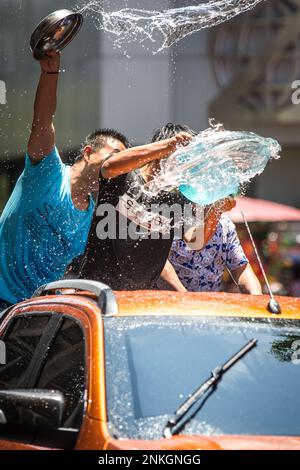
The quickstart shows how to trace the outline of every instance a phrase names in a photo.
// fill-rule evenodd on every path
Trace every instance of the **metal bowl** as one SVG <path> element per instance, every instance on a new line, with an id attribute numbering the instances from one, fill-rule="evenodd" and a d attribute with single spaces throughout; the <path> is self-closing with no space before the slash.
<path id="1" fill-rule="evenodd" d="M 47 58 L 47 52 L 51 50 L 60 51 L 66 47 L 73 39 L 79 31 L 83 22 L 83 16 L 79 13 L 67 9 L 63 9 L 54 12 L 40 22 L 32 34 L 30 42 L 30 47 L 36 60 L 41 60 Z"/>

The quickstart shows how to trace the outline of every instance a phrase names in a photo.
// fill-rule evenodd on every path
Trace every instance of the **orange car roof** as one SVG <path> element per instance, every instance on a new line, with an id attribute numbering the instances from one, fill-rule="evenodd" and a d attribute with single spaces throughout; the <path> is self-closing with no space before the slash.
<path id="1" fill-rule="evenodd" d="M 277 320 L 283 319 L 300 320 L 300 298 L 282 297 L 276 297 L 281 306 L 282 312 L 280 315 L 270 314 L 267 308 L 269 300 L 269 296 L 254 296 L 238 294 L 218 293 L 193 293 L 189 292 L 185 293 L 161 291 L 132 291 L 128 292 L 115 292 L 119 307 L 119 312 L 115 317 L 155 315 L 167 315 L 217 316 L 247 318 L 263 318 Z M 94 294 L 87 292 L 65 292 L 61 295 L 49 295 L 34 299 L 30 299 L 18 305 L 19 310 L 28 305 L 34 308 L 34 305 L 42 305 L 46 303 L 66 304 L 83 307 L 89 303 L 89 309 L 93 309 L 96 298 Z"/>
<path id="2" fill-rule="evenodd" d="M 253 296 L 238 294 L 212 293 L 187 293 L 171 292 L 140 291 L 136 292 L 117 292 L 116 294 L 119 305 L 119 312 L 118 316 L 141 315 L 177 315 L 210 316 L 251 317 L 257 317 L 275 319 L 300 319 L 300 298 L 277 297 L 282 309 L 282 314 L 275 315 L 268 312 L 267 307 L 269 300 L 269 296 Z"/>

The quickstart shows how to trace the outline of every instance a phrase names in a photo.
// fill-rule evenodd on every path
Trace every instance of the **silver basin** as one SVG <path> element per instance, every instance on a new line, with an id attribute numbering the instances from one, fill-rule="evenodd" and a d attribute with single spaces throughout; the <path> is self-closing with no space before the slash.
<path id="1" fill-rule="evenodd" d="M 71 10 L 63 9 L 64 10 L 59 10 L 52 13 L 40 22 L 32 34 L 30 42 L 30 47 L 36 60 L 41 60 L 47 58 L 47 52 L 51 50 L 61 51 L 63 49 L 70 43 L 79 31 L 83 22 L 83 17 L 82 15 Z"/>

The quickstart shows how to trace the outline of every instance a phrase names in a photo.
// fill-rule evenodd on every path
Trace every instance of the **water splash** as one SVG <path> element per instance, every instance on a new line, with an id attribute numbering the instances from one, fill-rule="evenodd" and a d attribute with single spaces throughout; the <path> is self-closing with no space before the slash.
<path id="1" fill-rule="evenodd" d="M 149 41 L 156 44 L 157 36 L 162 36 L 162 45 L 157 49 L 160 51 L 171 46 L 187 36 L 202 29 L 213 27 L 233 18 L 242 13 L 254 8 L 258 4 L 266 0 L 211 0 L 196 6 L 191 6 L 166 10 L 162 11 L 152 10 L 153 11 L 131 8 L 125 8 L 118 11 L 106 11 L 101 0 L 90 0 L 80 7 L 78 7 L 80 12 L 93 18 L 97 28 L 105 31 L 109 33 L 113 36 L 114 44 L 118 47 L 126 46 L 131 43 L 137 42 L 142 44 L 149 40 Z"/>
<path id="2" fill-rule="evenodd" d="M 161 161 L 161 169 L 158 175 L 149 183 L 143 187 L 143 191 L 152 195 L 165 191 L 171 191 L 176 188 L 191 201 L 200 205 L 209 205 L 232 194 L 236 196 L 241 185 L 249 182 L 256 176 L 262 173 L 270 160 L 279 158 L 281 149 L 277 141 L 269 138 L 263 138 L 252 132 L 238 132 L 225 130 L 222 125 L 215 125 L 211 122 L 210 128 L 198 134 L 186 148 L 179 148 L 169 159 Z"/>

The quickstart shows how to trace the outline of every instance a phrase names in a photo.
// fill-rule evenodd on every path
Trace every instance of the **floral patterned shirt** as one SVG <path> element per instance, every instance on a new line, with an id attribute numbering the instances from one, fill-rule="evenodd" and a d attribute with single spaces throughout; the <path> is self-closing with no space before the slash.
<path id="1" fill-rule="evenodd" d="M 220 291 L 223 276 L 226 268 L 231 272 L 249 263 L 238 238 L 235 226 L 227 215 L 223 214 L 220 219 L 215 234 L 206 246 L 200 251 L 191 250 L 183 240 L 174 240 L 169 258 L 176 271 L 179 278 L 188 291 L 199 292 Z"/>

